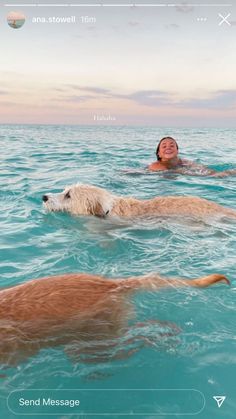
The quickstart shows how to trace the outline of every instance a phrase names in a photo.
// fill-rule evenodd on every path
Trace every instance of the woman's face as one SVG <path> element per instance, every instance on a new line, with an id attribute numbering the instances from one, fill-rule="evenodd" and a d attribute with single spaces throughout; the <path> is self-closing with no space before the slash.
<path id="1" fill-rule="evenodd" d="M 159 157 L 164 161 L 172 159 L 178 156 L 178 151 L 176 143 L 174 140 L 170 139 L 167 138 L 162 141 L 159 148 Z"/>

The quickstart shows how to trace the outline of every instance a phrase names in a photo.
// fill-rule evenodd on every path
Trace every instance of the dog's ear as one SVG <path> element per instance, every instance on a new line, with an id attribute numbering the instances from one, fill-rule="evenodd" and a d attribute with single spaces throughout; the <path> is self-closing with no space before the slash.
<path id="1" fill-rule="evenodd" d="M 103 208 L 103 207 L 100 202 L 96 202 L 95 206 L 93 207 L 92 214 L 99 217 L 103 217 L 103 218 L 108 215 L 109 211 L 108 209 Z"/>
<path id="2" fill-rule="evenodd" d="M 89 210 L 89 214 L 94 215 L 100 217 L 106 217 L 111 209 L 112 209 L 113 196 L 109 193 L 106 191 L 99 188 L 94 187 L 90 192 L 88 197 L 87 198 L 87 207 Z"/>

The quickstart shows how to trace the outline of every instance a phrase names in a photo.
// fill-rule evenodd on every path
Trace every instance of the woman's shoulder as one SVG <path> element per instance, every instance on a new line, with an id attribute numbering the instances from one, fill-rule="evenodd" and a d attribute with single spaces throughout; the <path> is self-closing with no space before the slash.
<path id="1" fill-rule="evenodd" d="M 148 170 L 155 171 L 163 170 L 163 168 L 162 168 L 160 163 L 157 161 L 154 162 L 148 165 Z"/>
<path id="2" fill-rule="evenodd" d="M 182 158 L 180 159 L 179 160 L 181 165 L 188 166 L 193 166 L 195 163 L 192 161 L 184 158 L 184 159 Z"/>

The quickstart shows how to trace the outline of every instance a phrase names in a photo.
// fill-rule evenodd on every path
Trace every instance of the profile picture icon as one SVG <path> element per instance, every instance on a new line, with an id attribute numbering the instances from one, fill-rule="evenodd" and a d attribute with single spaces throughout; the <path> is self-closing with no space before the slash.
<path id="1" fill-rule="evenodd" d="M 8 13 L 7 18 L 8 25 L 12 28 L 16 29 L 20 28 L 24 25 L 25 21 L 25 15 L 21 12 L 20 12 L 13 11 Z"/>

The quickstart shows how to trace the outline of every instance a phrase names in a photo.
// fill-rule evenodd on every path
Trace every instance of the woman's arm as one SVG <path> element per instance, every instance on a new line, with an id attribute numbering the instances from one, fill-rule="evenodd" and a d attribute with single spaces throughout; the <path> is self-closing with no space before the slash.
<path id="1" fill-rule="evenodd" d="M 183 171 L 185 167 L 186 169 L 190 168 L 189 169 L 191 170 L 191 175 L 202 176 L 209 176 L 219 178 L 221 178 L 229 176 L 235 176 L 236 174 L 236 169 L 231 169 L 220 172 L 213 169 L 211 169 L 206 166 L 191 161 L 185 160 L 183 160 Z M 187 174 L 187 170 L 186 171 L 183 173 Z M 194 172 L 192 172 L 193 168 Z"/>
<path id="2" fill-rule="evenodd" d="M 212 176 L 219 173 L 212 169 L 211 169 L 204 165 L 199 163 L 194 163 L 196 162 L 184 159 L 181 159 L 182 165 L 182 167 L 176 170 L 177 172 L 185 174 L 188 174 L 188 168 L 189 170 L 189 174 L 199 176 Z"/>
<path id="3" fill-rule="evenodd" d="M 229 176 L 236 176 L 236 169 L 228 169 L 230 170 L 226 170 L 221 172 L 216 172 L 210 176 L 214 177 L 221 178 Z"/>

